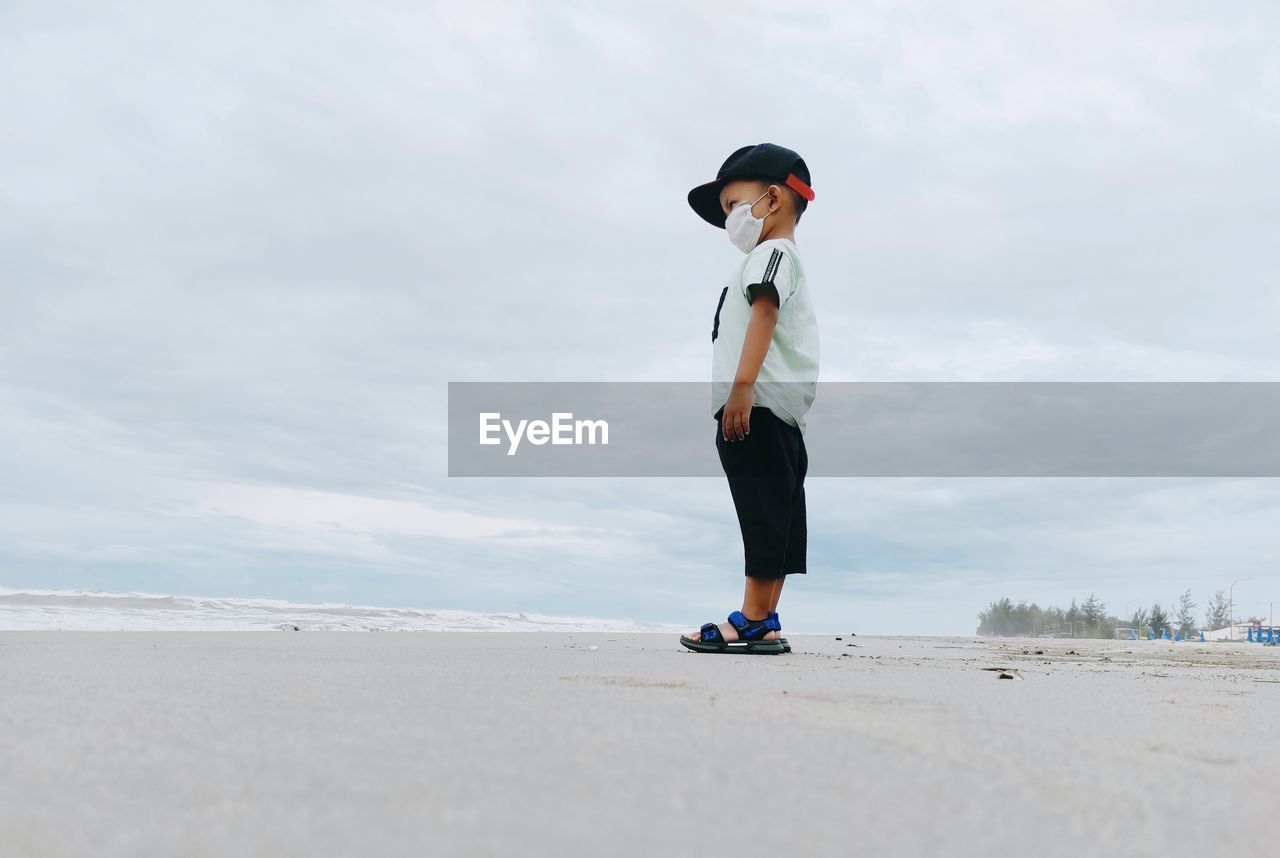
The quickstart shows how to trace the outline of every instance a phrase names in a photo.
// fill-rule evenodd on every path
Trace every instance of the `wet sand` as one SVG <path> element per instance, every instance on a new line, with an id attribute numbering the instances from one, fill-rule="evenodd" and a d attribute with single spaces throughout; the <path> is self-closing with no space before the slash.
<path id="1" fill-rule="evenodd" d="M 1270 841 L 1280 767 L 1280 648 L 1243 644 L 947 638 L 882 638 L 787 635 L 796 651 L 784 656 L 706 656 L 682 650 L 671 635 L 530 633 L 140 632 L 0 632 L 0 855 L 374 855 L 663 856 L 676 854 L 879 855 L 1077 854 L 1091 848 L 1119 855 L 1226 854 Z M 1004 679 L 988 668 L 1015 668 L 1020 679 Z"/>

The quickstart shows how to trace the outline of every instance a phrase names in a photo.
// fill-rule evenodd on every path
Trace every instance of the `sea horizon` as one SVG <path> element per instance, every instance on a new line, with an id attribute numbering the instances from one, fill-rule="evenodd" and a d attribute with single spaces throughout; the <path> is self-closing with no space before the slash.
<path id="1" fill-rule="evenodd" d="M 0 585 L 0 631 L 64 630 L 69 631 L 229 631 L 294 630 L 305 631 L 600 632 L 667 632 L 683 630 L 682 626 L 617 618 L 555 615 L 520 611 L 486 612 L 438 608 L 398 607 L 328 602 L 296 602 L 280 599 L 204 596 L 142 592 L 118 592 L 87 588 L 66 589 L 9 587 Z"/>

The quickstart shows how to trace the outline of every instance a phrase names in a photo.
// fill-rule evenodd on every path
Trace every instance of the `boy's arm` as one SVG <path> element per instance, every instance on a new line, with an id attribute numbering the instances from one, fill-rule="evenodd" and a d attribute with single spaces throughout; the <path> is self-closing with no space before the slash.
<path id="1" fill-rule="evenodd" d="M 745 335 L 742 351 L 734 382 L 723 412 L 721 424 L 722 436 L 726 441 L 741 440 L 749 433 L 750 412 L 753 404 L 753 388 L 770 345 L 780 308 L 774 301 L 762 296 L 751 303 L 751 315 Z"/>

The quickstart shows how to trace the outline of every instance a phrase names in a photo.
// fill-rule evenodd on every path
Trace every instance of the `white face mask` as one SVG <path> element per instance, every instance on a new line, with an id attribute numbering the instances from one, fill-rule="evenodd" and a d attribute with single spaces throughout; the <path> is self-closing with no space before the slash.
<path id="1" fill-rule="evenodd" d="M 768 214 L 761 218 L 754 217 L 752 213 L 755 204 L 768 195 L 768 190 L 754 202 L 750 203 L 744 202 L 734 207 L 726 217 L 725 229 L 731 243 L 744 253 L 749 253 L 757 244 L 762 230 L 764 221 Z"/>

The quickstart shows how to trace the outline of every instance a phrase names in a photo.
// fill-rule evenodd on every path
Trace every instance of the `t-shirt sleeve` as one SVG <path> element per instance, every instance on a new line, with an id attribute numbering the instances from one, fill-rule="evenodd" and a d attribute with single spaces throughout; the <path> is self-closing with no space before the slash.
<path id="1" fill-rule="evenodd" d="M 750 255 L 743 270 L 742 289 L 749 303 L 760 297 L 766 297 L 781 307 L 793 293 L 795 289 L 795 276 L 793 263 L 789 255 L 778 247 L 755 249 Z"/>

